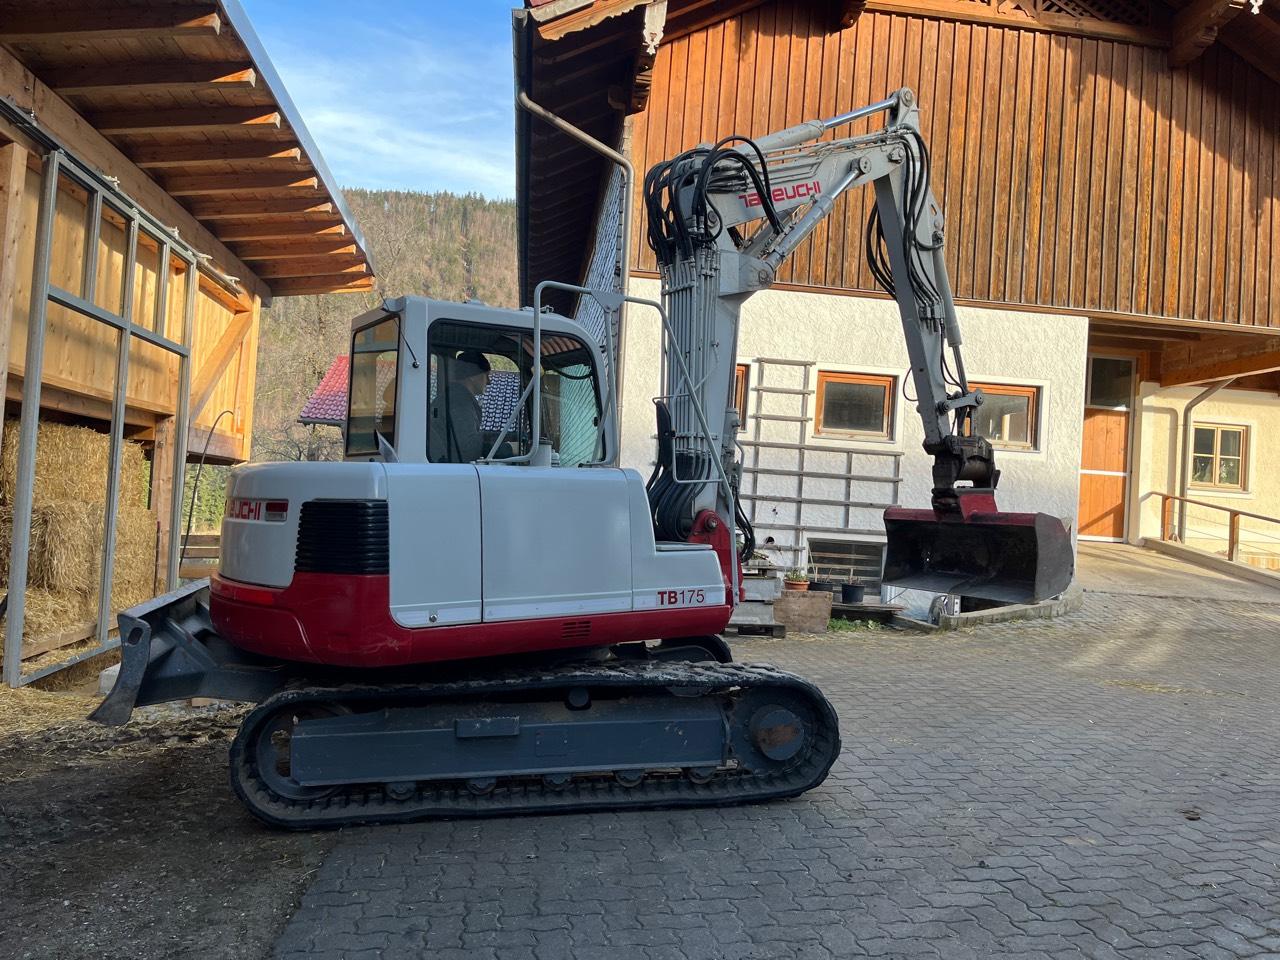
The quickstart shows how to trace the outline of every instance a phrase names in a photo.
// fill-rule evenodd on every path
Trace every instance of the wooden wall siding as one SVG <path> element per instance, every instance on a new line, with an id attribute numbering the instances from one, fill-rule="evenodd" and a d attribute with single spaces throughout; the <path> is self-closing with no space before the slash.
<path id="1" fill-rule="evenodd" d="M 56 398 L 46 397 L 44 405 L 56 405 L 65 412 L 109 419 L 115 383 L 117 334 L 103 324 L 51 303 L 48 311 L 43 383 L 60 391 Z M 251 331 L 218 381 L 207 404 L 194 421 L 191 444 L 198 451 L 219 412 L 228 408 L 239 411 L 235 418 L 222 418 L 212 449 L 215 455 L 249 458 L 249 422 L 243 411 L 251 410 L 256 331 Z M 135 337 L 130 346 L 127 421 L 134 427 L 148 427 L 176 412 L 178 389 L 178 359 L 169 352 Z M 133 320 L 180 341 L 188 277 L 184 263 L 171 258 L 165 305 L 157 305 L 159 246 L 141 234 L 133 280 Z M 77 294 L 82 294 L 86 211 L 84 195 L 68 181 L 58 195 L 51 260 L 51 283 Z M 40 177 L 33 169 L 26 179 L 11 330 L 9 373 L 20 378 L 24 370 Z M 125 235 L 105 218 L 100 237 L 94 300 L 102 307 L 118 311 L 123 302 Z M 197 290 L 192 349 L 194 382 L 204 357 L 213 350 L 237 312 L 203 286 Z"/>
<path id="2" fill-rule="evenodd" d="M 1280 326 L 1280 268 L 1270 264 L 1280 245 L 1277 176 L 1280 172 L 1280 87 L 1217 44 L 1187 69 L 1170 71 L 1165 51 L 1120 42 L 869 12 L 847 30 L 825 35 L 813 18 L 811 4 L 778 0 L 667 44 L 660 50 L 648 109 L 634 119 L 632 150 L 639 171 L 690 146 L 731 133 L 758 135 L 811 117 L 830 116 L 908 85 L 920 95 L 925 136 L 932 152 L 933 185 L 948 217 L 948 261 L 957 297 L 967 300 Z M 804 245 L 780 275 L 784 283 L 852 291 L 874 290 L 860 242 L 872 192 L 861 189 Z M 655 269 L 637 216 L 635 267 Z M 845 130 L 867 132 L 866 120 Z"/>

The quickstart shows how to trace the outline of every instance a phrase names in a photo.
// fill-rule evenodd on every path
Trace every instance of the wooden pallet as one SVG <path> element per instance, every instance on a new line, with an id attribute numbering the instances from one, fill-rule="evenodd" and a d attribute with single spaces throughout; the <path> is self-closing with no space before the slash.
<path id="1" fill-rule="evenodd" d="M 735 624 L 731 623 L 723 630 L 723 635 L 728 636 L 746 637 L 755 636 L 766 636 L 775 639 L 783 639 L 786 635 L 786 625 L 775 623 L 770 624 L 750 623 Z"/>

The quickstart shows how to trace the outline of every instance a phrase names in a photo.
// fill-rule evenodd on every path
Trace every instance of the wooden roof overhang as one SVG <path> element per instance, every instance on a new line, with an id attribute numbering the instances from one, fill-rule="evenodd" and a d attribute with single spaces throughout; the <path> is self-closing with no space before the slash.
<path id="1" fill-rule="evenodd" d="M 514 43 L 517 84 L 532 100 L 604 143 L 618 145 L 626 115 L 644 110 L 659 44 L 765 2 L 761 0 L 530 0 L 529 9 L 514 11 Z M 523 303 L 531 303 L 535 285 L 545 279 L 579 284 L 584 275 L 611 163 L 594 151 L 527 113 L 517 110 L 516 133 L 520 295 Z M 832 8 L 832 29 L 853 21 L 862 8 L 862 0 L 815 0 Z M 574 297 L 554 292 L 547 300 L 558 312 L 572 313 Z"/>
<path id="2" fill-rule="evenodd" d="M 76 0 L 0 0 L 0 44 L 44 87 L 71 106 L 91 127 L 143 171 L 230 251 L 276 296 L 372 290 L 373 269 L 362 233 L 238 0 Z M 41 117 L 35 91 L 2 91 L 23 107 Z"/>

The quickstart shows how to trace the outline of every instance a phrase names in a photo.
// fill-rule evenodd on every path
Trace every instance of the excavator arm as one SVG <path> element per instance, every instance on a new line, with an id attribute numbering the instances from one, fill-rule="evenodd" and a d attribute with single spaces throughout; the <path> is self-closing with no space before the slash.
<path id="1" fill-rule="evenodd" d="M 881 102 L 825 120 L 810 121 L 752 140 L 736 136 L 695 148 L 651 168 L 645 182 L 648 237 L 662 273 L 666 327 L 663 395 L 659 401 L 659 458 L 648 488 L 657 530 L 664 539 L 685 539 L 700 515 L 709 510 L 740 529 L 745 552 L 752 544 L 750 525 L 737 503 L 736 410 L 731 400 L 742 302 L 773 284 L 780 266 L 829 214 L 842 194 L 865 184 L 875 188 L 875 203 L 865 229 L 866 256 L 878 284 L 897 302 L 924 434 L 924 449 L 933 459 L 933 495 L 927 512 L 890 508 L 885 515 L 887 539 L 886 583 L 1007 602 L 1037 600 L 1060 593 L 1070 582 L 1073 563 L 1070 539 L 1062 522 L 1046 515 L 1000 514 L 993 500 L 999 475 L 990 443 L 973 429 L 973 413 L 983 402 L 982 391 L 968 386 L 961 348 L 963 342 L 944 261 L 944 220 L 930 187 L 929 157 L 913 92 L 904 88 Z M 822 141 L 826 131 L 884 113 L 885 127 L 865 135 Z"/>

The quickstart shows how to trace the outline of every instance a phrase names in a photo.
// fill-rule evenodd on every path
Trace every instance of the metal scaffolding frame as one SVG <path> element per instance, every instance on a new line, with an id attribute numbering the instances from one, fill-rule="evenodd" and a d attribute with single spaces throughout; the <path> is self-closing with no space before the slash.
<path id="1" fill-rule="evenodd" d="M 198 286 L 198 256 L 169 229 L 144 211 L 109 181 L 75 159 L 29 121 L 23 128 L 45 148 L 35 242 L 34 268 L 24 370 L 2 678 L 9 687 L 21 686 L 119 646 L 110 624 L 124 423 L 127 401 L 130 347 L 134 337 L 179 357 L 178 393 L 173 446 L 172 480 L 165 590 L 177 584 L 181 517 L 185 474 L 195 296 Z M 93 648 L 38 671 L 23 673 L 22 646 L 35 482 L 36 452 L 48 311 L 50 302 L 111 328 L 117 333 L 117 357 L 112 412 L 101 573 Z M 85 245 L 81 296 L 52 285 L 50 278 L 54 225 L 59 185 L 64 176 L 87 193 Z M 95 304 L 98 248 L 104 206 L 125 222 L 126 238 L 121 312 L 117 314 Z M 155 310 L 159 332 L 133 322 L 133 291 L 140 231 L 156 243 L 158 253 Z M 181 343 L 167 338 L 170 263 L 175 257 L 185 264 L 187 280 L 183 307 Z"/>

